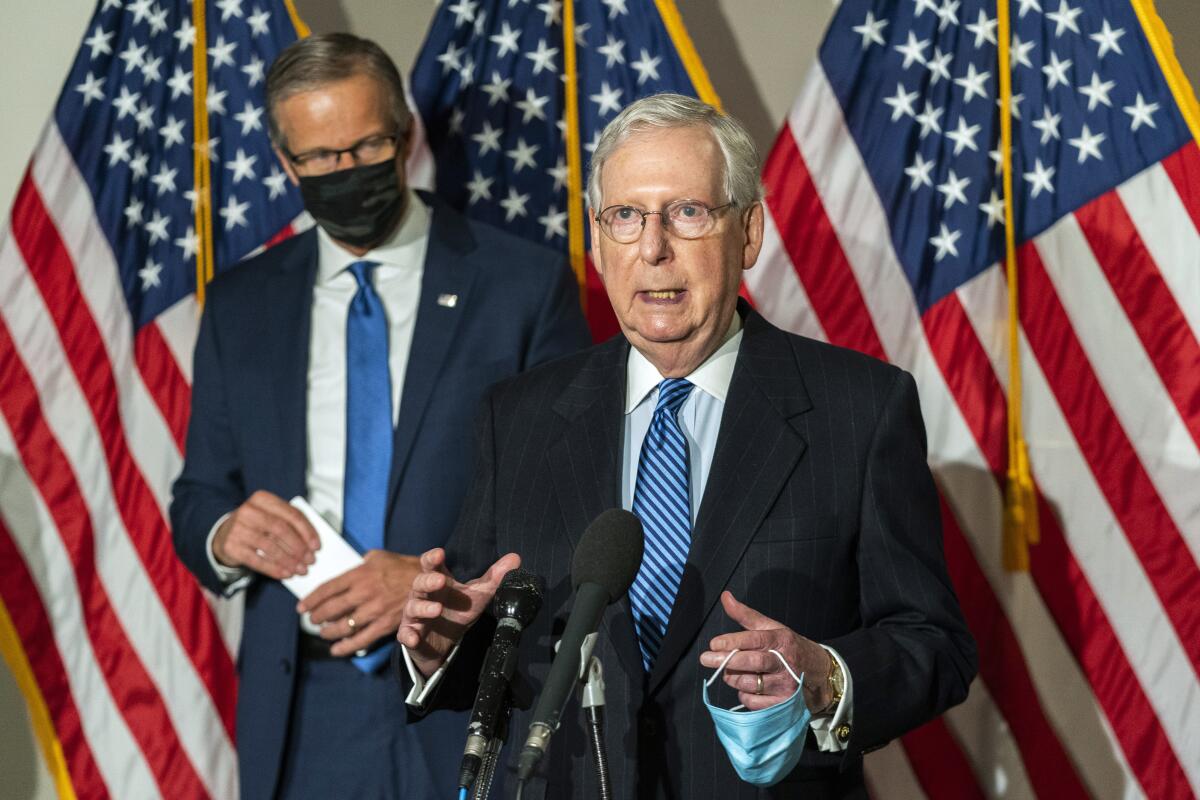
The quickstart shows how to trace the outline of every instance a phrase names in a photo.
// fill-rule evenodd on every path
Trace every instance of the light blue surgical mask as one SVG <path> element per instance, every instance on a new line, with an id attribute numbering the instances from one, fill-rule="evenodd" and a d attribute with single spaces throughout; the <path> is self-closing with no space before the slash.
<path id="1" fill-rule="evenodd" d="M 775 705 L 756 711 L 745 710 L 741 704 L 732 709 L 721 709 L 710 704 L 708 694 L 709 686 L 717 680 L 731 657 L 739 651 L 735 650 L 729 654 L 702 688 L 703 701 L 713 720 L 717 735 L 738 774 L 743 780 L 760 787 L 772 786 L 790 773 L 799 761 L 811 716 L 802 695 L 803 675 L 798 676 L 778 651 L 771 650 L 796 682 L 798 687 L 790 698 Z"/>

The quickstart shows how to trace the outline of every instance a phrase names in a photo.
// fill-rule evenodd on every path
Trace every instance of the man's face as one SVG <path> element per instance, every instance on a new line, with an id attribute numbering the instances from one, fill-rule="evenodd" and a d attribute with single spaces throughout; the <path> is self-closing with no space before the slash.
<path id="1" fill-rule="evenodd" d="M 370 75 L 358 74 L 343 80 L 323 85 L 311 90 L 291 95 L 278 103 L 275 110 L 276 119 L 288 153 L 275 150 L 292 182 L 297 184 L 299 178 L 330 171 L 340 171 L 357 165 L 349 152 L 339 155 L 334 170 L 321 170 L 304 163 L 305 158 L 321 151 L 342 150 L 370 141 L 374 137 L 405 134 L 397 130 L 391 114 L 387 89 Z M 368 163 L 377 163 L 392 157 L 396 163 L 397 178 L 403 190 L 406 183 L 403 146 L 399 145 L 397 150 L 384 149 Z M 297 164 L 287 153 L 300 159 Z"/>
<path id="2" fill-rule="evenodd" d="M 611 205 L 628 205 L 644 211 L 659 211 L 671 202 L 682 199 L 697 200 L 712 208 L 728 203 L 723 186 L 724 164 L 718 144 L 706 127 L 649 130 L 632 135 L 605 163 L 601 173 L 601 209 L 593 209 L 591 228 L 594 261 L 624 334 L 667 378 L 689 374 L 720 345 L 734 314 L 742 271 L 754 265 L 762 243 L 763 221 L 761 203 L 744 210 L 729 208 L 714 212 L 715 223 L 710 231 L 699 239 L 682 239 L 665 230 L 659 214 L 648 216 L 639 241 L 627 244 L 617 243 L 600 230 L 595 215 Z"/>

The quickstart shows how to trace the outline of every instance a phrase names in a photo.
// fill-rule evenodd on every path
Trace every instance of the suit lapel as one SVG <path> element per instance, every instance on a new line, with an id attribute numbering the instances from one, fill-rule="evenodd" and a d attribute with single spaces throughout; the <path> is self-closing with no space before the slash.
<path id="1" fill-rule="evenodd" d="M 691 644 L 742 557 L 744 551 L 803 454 L 807 445 L 790 421 L 811 408 L 811 401 L 797 371 L 795 359 L 787 336 L 760 317 L 746 308 L 743 340 L 727 397 L 714 457 L 694 529 L 687 567 L 664 640 L 650 677 L 649 689 L 652 693 L 661 685 Z"/>
<path id="2" fill-rule="evenodd" d="M 585 529 L 601 512 L 621 506 L 620 488 L 624 401 L 628 344 L 619 335 L 598 349 L 555 403 L 554 410 L 568 421 L 564 435 L 547 450 L 547 459 L 572 551 L 577 545 Z M 631 675 L 643 670 L 634 634 L 628 596 L 608 608 L 603 619 L 606 635 Z"/>
<path id="3" fill-rule="evenodd" d="M 458 216 L 442 211 L 435 202 L 431 209 L 432 220 L 413 335 L 400 402 L 398 420 L 394 436 L 392 463 L 389 481 L 389 509 L 394 504 L 413 444 L 450 348 L 470 303 L 470 292 L 477 268 L 470 255 L 476 246 L 469 230 Z"/>

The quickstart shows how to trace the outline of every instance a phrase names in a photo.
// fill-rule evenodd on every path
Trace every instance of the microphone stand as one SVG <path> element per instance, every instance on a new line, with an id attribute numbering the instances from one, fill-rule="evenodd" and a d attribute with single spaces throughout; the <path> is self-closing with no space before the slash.
<path id="1" fill-rule="evenodd" d="M 608 761 L 604 740 L 604 709 L 605 705 L 603 671 L 599 658 L 593 654 L 588 663 L 586 678 L 582 688 L 581 705 L 588 723 L 590 744 L 595 766 L 601 800 L 612 800 Z"/>
<path id="2" fill-rule="evenodd" d="M 502 748 L 506 740 L 511 712 L 511 692 L 506 690 L 496 725 L 495 734 L 489 741 L 483 754 L 480 770 L 473 787 L 471 800 L 487 800 L 498 763 Z"/>

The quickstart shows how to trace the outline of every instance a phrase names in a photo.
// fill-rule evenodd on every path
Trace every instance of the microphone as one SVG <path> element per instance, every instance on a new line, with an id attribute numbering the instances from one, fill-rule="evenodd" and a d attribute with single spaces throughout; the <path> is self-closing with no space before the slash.
<path id="1" fill-rule="evenodd" d="M 545 579 L 521 569 L 515 569 L 505 575 L 493 600 L 492 613 L 498 620 L 491 645 L 485 657 L 479 678 L 479 684 L 468 728 L 468 735 L 460 768 L 459 787 L 468 789 L 474 784 L 508 698 L 508 688 L 517 666 L 518 644 L 522 631 L 537 615 L 542 605 L 545 591 Z"/>
<path id="2" fill-rule="evenodd" d="M 521 782 L 527 781 L 547 749 L 550 737 L 557 728 L 565 705 L 575 686 L 582 676 L 604 609 L 628 591 L 640 568 L 645 543 L 641 521 L 630 512 L 612 508 L 595 519 L 584 532 L 574 555 L 572 566 L 572 582 L 576 597 L 554 660 L 534 712 L 525 744 L 518 761 L 518 777 Z"/>

